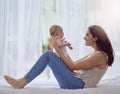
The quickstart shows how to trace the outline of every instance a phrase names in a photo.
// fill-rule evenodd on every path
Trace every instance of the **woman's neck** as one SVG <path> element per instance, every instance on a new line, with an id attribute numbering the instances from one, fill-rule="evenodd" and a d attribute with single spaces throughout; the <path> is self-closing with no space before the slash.
<path id="1" fill-rule="evenodd" d="M 95 44 L 91 47 L 93 47 L 95 51 L 98 51 L 98 48 L 96 44 Z"/>

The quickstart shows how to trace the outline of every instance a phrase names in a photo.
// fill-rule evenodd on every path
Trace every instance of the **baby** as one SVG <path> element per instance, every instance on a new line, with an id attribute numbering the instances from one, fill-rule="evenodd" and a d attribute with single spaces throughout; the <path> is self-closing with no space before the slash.
<path id="1" fill-rule="evenodd" d="M 65 55 L 68 55 L 66 49 L 67 46 L 68 48 L 72 49 L 74 48 L 70 45 L 72 44 L 70 43 L 66 41 L 65 42 L 64 34 L 62 28 L 58 25 L 53 25 L 52 27 L 51 25 L 50 31 L 49 29 L 51 37 L 56 39 L 56 41 L 57 45 L 61 48 Z M 53 49 L 54 52 L 59 56 L 55 50 Z"/>

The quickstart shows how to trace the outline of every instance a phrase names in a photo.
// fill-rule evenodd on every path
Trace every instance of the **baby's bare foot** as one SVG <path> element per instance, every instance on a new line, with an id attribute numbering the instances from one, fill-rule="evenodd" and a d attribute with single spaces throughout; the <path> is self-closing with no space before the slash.
<path id="1" fill-rule="evenodd" d="M 24 88 L 25 85 L 27 84 L 25 79 L 24 78 L 20 79 L 15 79 L 7 75 L 4 76 L 4 77 L 8 84 L 10 84 L 13 88 L 17 89 Z"/>

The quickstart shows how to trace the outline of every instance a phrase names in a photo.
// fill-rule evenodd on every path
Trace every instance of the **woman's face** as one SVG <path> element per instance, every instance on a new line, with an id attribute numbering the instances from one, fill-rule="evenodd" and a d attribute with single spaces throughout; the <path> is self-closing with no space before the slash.
<path id="1" fill-rule="evenodd" d="M 96 38 L 92 36 L 92 35 L 89 30 L 88 30 L 84 38 L 85 40 L 86 47 L 87 46 L 94 46 L 92 45 L 96 44 Z"/>

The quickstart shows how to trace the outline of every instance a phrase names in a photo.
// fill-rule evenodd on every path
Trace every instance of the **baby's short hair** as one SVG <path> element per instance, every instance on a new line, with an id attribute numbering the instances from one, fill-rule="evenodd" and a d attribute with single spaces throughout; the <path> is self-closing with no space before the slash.
<path id="1" fill-rule="evenodd" d="M 53 34 L 58 31 L 62 31 L 63 33 L 63 29 L 58 25 L 52 25 L 49 30 L 50 32 L 51 37 L 52 35 Z"/>

